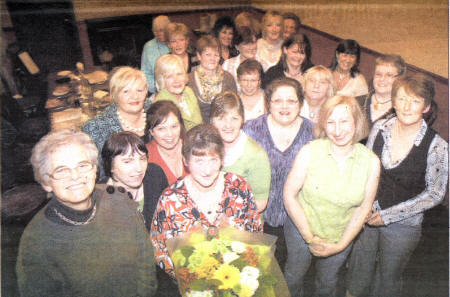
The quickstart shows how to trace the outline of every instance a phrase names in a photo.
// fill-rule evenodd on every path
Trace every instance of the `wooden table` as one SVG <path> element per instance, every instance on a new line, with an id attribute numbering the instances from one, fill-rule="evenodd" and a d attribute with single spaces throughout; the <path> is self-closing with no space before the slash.
<path id="1" fill-rule="evenodd" d="M 110 101 L 107 81 L 102 82 L 102 83 L 90 84 L 91 92 L 87 95 L 83 97 L 75 90 L 76 86 L 68 82 L 57 83 L 58 77 L 56 73 L 49 74 L 49 92 L 50 96 L 47 100 L 46 106 L 49 115 L 52 131 L 63 129 L 80 129 L 84 123 L 105 109 Z M 68 86 L 71 90 L 67 95 L 57 97 L 53 95 L 55 88 L 65 85 Z M 101 92 L 105 96 L 99 96 Z"/>

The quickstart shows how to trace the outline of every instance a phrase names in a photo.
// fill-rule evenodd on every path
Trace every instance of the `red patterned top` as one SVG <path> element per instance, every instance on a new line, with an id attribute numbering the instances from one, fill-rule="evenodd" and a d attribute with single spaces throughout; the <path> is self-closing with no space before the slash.
<path id="1" fill-rule="evenodd" d="M 241 177 L 232 173 L 222 172 L 224 175 L 225 184 L 219 209 L 216 217 L 213 222 L 209 222 L 206 216 L 198 208 L 194 200 L 189 196 L 183 179 L 179 180 L 164 191 L 158 203 L 156 211 L 154 215 L 150 233 L 151 238 L 155 251 L 155 258 L 158 265 L 173 277 L 175 276 L 172 262 L 170 259 L 166 246 L 166 240 L 170 238 L 175 237 L 191 230 L 195 226 L 199 225 L 206 229 L 210 226 L 217 226 L 223 220 L 240 230 L 244 230 L 252 232 L 261 232 L 263 228 L 260 220 L 260 216 L 257 211 L 253 196 L 248 183 Z"/>

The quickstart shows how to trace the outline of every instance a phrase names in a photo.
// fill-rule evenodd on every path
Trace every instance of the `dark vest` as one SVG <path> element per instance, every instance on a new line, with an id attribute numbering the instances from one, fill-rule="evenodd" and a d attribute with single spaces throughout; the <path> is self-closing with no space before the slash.
<path id="1" fill-rule="evenodd" d="M 429 127 L 419 146 L 414 145 L 409 153 L 406 157 L 397 167 L 390 169 L 386 169 L 382 165 L 378 191 L 376 197 L 382 209 L 388 208 L 392 206 L 408 200 L 424 191 L 426 186 L 425 176 L 427 165 L 427 157 L 429 148 L 436 132 Z M 384 139 L 381 133 L 378 133 L 373 146 L 373 151 L 381 160 L 384 143 Z"/>

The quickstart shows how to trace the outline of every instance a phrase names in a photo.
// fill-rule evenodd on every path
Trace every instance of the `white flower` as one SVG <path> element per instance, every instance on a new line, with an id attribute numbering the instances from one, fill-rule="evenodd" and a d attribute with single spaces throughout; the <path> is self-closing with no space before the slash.
<path id="1" fill-rule="evenodd" d="M 223 254 L 223 260 L 225 264 L 228 264 L 239 258 L 239 255 L 235 254 L 237 253 L 231 252 L 227 252 Z"/>
<path id="2" fill-rule="evenodd" d="M 239 253 L 239 254 L 244 252 L 246 249 L 246 248 L 245 244 L 242 243 L 237 241 L 233 241 L 231 244 L 231 248 L 234 252 Z"/>
<path id="3" fill-rule="evenodd" d="M 247 278 L 247 279 L 242 278 L 241 281 L 241 285 L 244 286 L 248 287 L 251 291 L 255 292 L 259 286 L 259 283 L 257 279 L 251 279 Z"/>
<path id="4" fill-rule="evenodd" d="M 260 273 L 259 274 L 259 269 L 251 266 L 245 266 L 240 274 L 242 279 L 246 279 L 255 280 L 259 277 Z"/>
<path id="5" fill-rule="evenodd" d="M 186 293 L 186 297 L 213 297 L 213 292 L 212 290 L 200 291 L 194 291 L 192 290 Z"/>

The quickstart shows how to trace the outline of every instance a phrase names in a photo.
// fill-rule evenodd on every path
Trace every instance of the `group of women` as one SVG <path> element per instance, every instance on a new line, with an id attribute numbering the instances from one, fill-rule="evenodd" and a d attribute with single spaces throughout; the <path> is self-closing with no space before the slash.
<path id="1" fill-rule="evenodd" d="M 359 71 L 360 47 L 355 40 L 344 40 L 338 45 L 330 68 L 311 63 L 311 45 L 307 36 L 298 32 L 300 21 L 293 15 L 269 11 L 263 18 L 261 39 L 250 16 L 241 14 L 235 23 L 228 17 L 219 19 L 212 33 L 197 39 L 195 55 L 188 53 L 189 31 L 184 24 L 168 22 L 164 34 L 156 35 L 157 42 L 168 45 L 170 54 L 161 54 L 154 63 L 155 92 L 148 85 L 148 74 L 129 67 L 121 67 L 112 72 L 109 84 L 114 104 L 83 126 L 82 130 L 92 137 L 100 153 L 100 181 L 127 193 L 143 216 L 152 241 L 157 265 L 173 278 L 175 273 L 165 241 L 199 226 L 207 228 L 226 222 L 240 230 L 269 233 L 277 236 L 275 255 L 284 274 L 292 296 L 304 296 L 303 280 L 313 257 L 316 257 L 316 296 L 335 296 L 339 269 L 348 262 L 347 296 L 400 296 L 402 272 L 418 242 L 424 211 L 438 204 L 444 197 L 448 175 L 448 145 L 427 123 L 434 96 L 434 84 L 428 77 L 405 75 L 406 67 L 402 57 L 388 54 L 377 59 L 370 93 L 364 77 Z M 84 178 L 85 168 L 78 166 L 76 178 Z M 146 98 L 150 89 L 152 101 Z"/>

